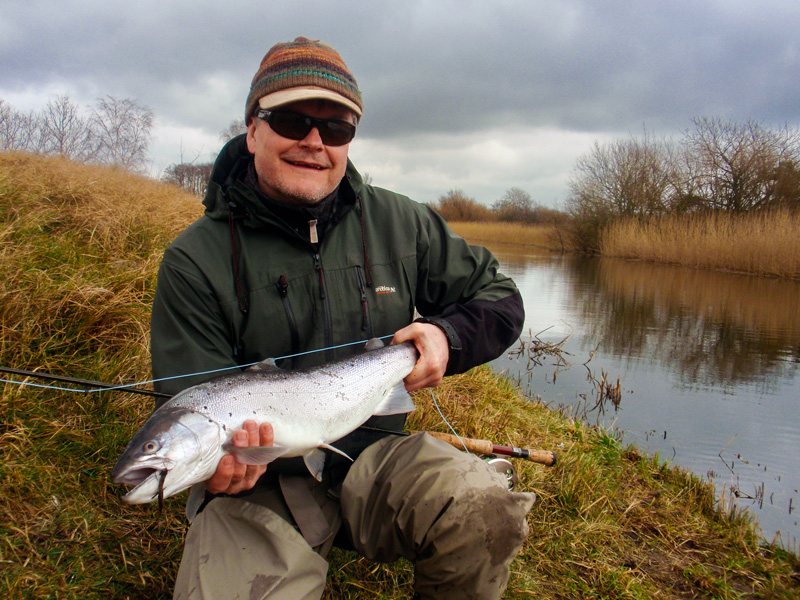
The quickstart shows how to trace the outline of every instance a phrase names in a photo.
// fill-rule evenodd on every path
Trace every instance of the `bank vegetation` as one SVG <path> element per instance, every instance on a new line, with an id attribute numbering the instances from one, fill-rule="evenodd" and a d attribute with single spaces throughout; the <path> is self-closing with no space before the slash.
<path id="1" fill-rule="evenodd" d="M 491 439 L 499 443 L 556 450 L 560 459 L 554 468 L 516 461 L 521 489 L 535 492 L 539 499 L 529 517 L 530 535 L 513 569 L 506 598 L 796 598 L 800 592 L 796 547 L 764 542 L 752 520 L 734 506 L 719 506 L 709 484 L 622 443 L 613 433 L 598 429 L 521 397 L 514 385 L 484 367 L 450 379 L 434 393 L 440 407 L 461 435 Z M 165 245 L 202 211 L 197 198 L 169 186 L 107 168 L 76 165 L 64 159 L 0 153 L 0 365 L 118 383 L 149 379 L 149 315 L 158 264 Z M 152 399 L 119 392 L 83 393 L 2 383 L 0 387 L 0 596 L 10 598 L 169 599 L 186 531 L 182 497 L 168 499 L 161 516 L 154 505 L 128 506 L 120 502 L 121 489 L 110 483 L 110 469 L 130 438 L 153 409 Z M 406 561 L 380 566 L 343 550 L 333 551 L 326 600 L 366 598 L 401 599 L 411 596 L 412 566 Z M 412 428 L 446 431 L 429 391 L 420 391 Z"/>
<path id="2" fill-rule="evenodd" d="M 444 195 L 435 206 L 459 233 L 476 241 L 516 243 L 544 246 L 557 251 L 570 251 L 796 279 L 800 276 L 800 170 L 800 132 L 796 127 L 768 128 L 754 121 L 738 122 L 712 118 L 696 118 L 679 140 L 657 139 L 645 131 L 641 136 L 598 143 L 577 160 L 570 177 L 564 212 L 538 207 L 525 192 L 514 187 L 488 209 L 457 190 Z M 510 222 L 518 224 L 515 229 L 505 225 Z"/>

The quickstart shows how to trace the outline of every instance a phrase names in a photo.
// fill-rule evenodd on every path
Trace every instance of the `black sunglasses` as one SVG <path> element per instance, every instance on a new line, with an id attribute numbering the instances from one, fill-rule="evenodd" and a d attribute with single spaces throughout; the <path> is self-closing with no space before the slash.
<path id="1" fill-rule="evenodd" d="M 288 139 L 297 140 L 302 140 L 316 127 L 323 143 L 328 146 L 341 146 L 347 144 L 354 138 L 356 131 L 356 125 L 345 121 L 333 119 L 320 119 L 289 111 L 272 110 L 258 110 L 257 117 L 263 120 L 279 135 Z"/>

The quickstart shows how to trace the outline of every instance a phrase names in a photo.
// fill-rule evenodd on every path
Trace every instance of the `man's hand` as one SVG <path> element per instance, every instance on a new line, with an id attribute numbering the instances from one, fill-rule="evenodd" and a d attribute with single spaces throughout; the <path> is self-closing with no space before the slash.
<path id="1" fill-rule="evenodd" d="M 434 387 L 440 384 L 444 376 L 449 358 L 449 343 L 445 334 L 439 327 L 428 323 L 413 323 L 408 326 L 396 332 L 391 343 L 395 344 L 408 341 L 412 341 L 420 353 L 420 357 L 411 373 L 404 379 L 405 387 L 409 392 L 426 387 Z"/>
<path id="2" fill-rule="evenodd" d="M 234 494 L 251 489 L 266 470 L 267 465 L 246 465 L 239 463 L 233 455 L 227 454 L 220 460 L 216 472 L 206 483 L 206 489 L 212 493 Z M 239 447 L 262 446 L 272 446 L 274 437 L 272 426 L 268 423 L 262 423 L 259 427 L 255 421 L 249 420 L 244 423 L 243 429 L 236 432 L 233 438 L 233 445 Z"/>

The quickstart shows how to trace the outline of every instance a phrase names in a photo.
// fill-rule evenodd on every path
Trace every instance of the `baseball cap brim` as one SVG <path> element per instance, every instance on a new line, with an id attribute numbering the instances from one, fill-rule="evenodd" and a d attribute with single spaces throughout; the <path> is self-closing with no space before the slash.
<path id="1" fill-rule="evenodd" d="M 362 111 L 355 103 L 334 91 L 328 89 L 312 86 L 298 86 L 277 91 L 262 97 L 259 101 L 260 108 L 267 110 L 277 108 L 291 103 L 305 100 L 318 99 L 328 100 L 342 105 L 353 111 L 360 118 L 362 115 Z"/>

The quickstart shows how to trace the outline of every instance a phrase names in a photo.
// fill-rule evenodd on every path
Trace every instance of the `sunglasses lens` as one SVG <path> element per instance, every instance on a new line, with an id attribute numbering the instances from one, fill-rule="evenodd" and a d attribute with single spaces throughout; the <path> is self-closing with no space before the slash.
<path id="1" fill-rule="evenodd" d="M 283 137 L 294 140 L 300 140 L 305 138 L 312 128 L 312 124 L 301 115 L 293 113 L 275 111 L 268 114 L 267 121 L 271 128 L 277 133 Z"/>
<path id="2" fill-rule="evenodd" d="M 343 121 L 331 120 L 323 122 L 319 122 L 319 127 L 320 135 L 324 144 L 331 146 L 340 146 L 349 143 L 353 138 L 355 134 L 355 126 L 349 123 Z"/>
<path id="3" fill-rule="evenodd" d="M 313 127 L 317 127 L 323 143 L 329 146 L 339 146 L 349 143 L 355 135 L 355 126 L 344 121 L 323 119 L 316 119 L 299 114 L 286 111 L 271 111 L 266 119 L 270 127 L 277 133 L 283 137 L 294 140 L 302 140 L 307 136 Z"/>

